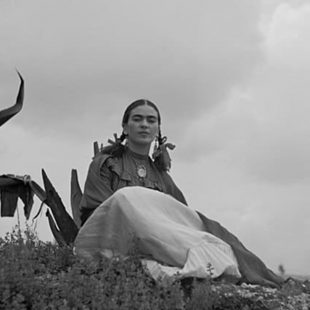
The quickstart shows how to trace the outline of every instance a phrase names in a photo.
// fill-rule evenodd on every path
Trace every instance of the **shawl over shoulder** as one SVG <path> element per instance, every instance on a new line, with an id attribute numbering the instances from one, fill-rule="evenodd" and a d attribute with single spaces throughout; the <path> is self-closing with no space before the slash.
<path id="1" fill-rule="evenodd" d="M 200 217 L 204 225 L 205 230 L 210 233 L 221 239 L 230 245 L 236 257 L 238 264 L 239 269 L 242 276 L 240 281 L 245 283 L 258 284 L 266 286 L 276 287 L 280 286 L 284 282 L 283 278 L 277 275 L 272 271 L 266 267 L 266 266 L 256 255 L 251 252 L 241 243 L 239 239 L 230 232 L 219 223 L 206 217 L 205 215 L 197 211 L 196 211 Z"/>

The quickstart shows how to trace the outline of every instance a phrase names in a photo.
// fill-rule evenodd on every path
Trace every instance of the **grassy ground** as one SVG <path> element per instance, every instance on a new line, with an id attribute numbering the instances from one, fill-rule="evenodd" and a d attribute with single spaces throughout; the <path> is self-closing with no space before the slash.
<path id="1" fill-rule="evenodd" d="M 145 272 L 141 265 L 138 257 L 134 254 L 126 259 L 103 260 L 97 265 L 80 260 L 74 256 L 70 247 L 59 247 L 54 244 L 41 242 L 29 228 L 21 233 L 17 228 L 0 240 L 0 309 L 148 309 L 170 309 L 196 309 L 239 309 L 243 310 L 256 309 L 278 309 L 305 310 L 310 309 L 310 281 L 302 281 L 288 280 L 282 288 L 278 290 L 249 285 L 238 286 L 227 283 L 214 281 L 210 279 L 200 280 L 186 280 L 167 283 L 155 283 Z"/>

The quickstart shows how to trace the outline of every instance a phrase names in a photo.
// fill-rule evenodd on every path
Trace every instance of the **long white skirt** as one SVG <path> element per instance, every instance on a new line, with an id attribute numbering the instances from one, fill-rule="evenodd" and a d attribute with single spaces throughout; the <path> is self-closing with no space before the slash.
<path id="1" fill-rule="evenodd" d="M 203 224 L 196 212 L 192 209 L 184 205 L 169 195 L 153 190 L 141 187 L 125 187 L 116 192 L 96 209 L 80 230 L 75 242 L 75 252 L 79 257 L 95 259 L 100 255 L 108 257 L 121 255 L 126 256 L 134 244 L 140 254 L 146 257 L 142 260 L 147 269 L 155 279 L 163 279 L 173 277 L 197 277 L 201 278 L 210 277 L 216 278 L 223 274 L 229 275 L 237 278 L 241 276 L 238 269 L 238 265 L 231 247 L 220 239 L 204 231 Z"/>

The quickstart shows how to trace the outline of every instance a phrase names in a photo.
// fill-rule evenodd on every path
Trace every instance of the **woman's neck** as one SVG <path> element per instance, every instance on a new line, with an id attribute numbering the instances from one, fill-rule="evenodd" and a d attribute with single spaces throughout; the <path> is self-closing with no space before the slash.
<path id="1" fill-rule="evenodd" d="M 133 152 L 141 155 L 149 155 L 150 147 L 150 145 L 139 145 L 133 144 L 128 141 L 127 147 Z"/>

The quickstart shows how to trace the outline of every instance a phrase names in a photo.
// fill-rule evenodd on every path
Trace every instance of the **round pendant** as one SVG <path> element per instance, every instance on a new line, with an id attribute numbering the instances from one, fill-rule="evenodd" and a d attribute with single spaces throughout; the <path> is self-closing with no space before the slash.
<path id="1" fill-rule="evenodd" d="M 145 178 L 146 176 L 146 170 L 145 166 L 141 165 L 140 165 L 138 166 L 137 167 L 137 173 L 140 178 Z"/>

